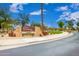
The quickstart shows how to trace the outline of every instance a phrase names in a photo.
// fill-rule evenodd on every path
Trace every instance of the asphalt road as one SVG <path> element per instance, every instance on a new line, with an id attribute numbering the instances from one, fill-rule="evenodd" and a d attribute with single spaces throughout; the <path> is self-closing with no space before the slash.
<path id="1" fill-rule="evenodd" d="M 6 50 L 0 51 L 0 56 L 79 56 L 79 33 L 74 33 L 76 34 L 71 37 L 60 40 L 56 41 L 53 41 L 45 43 L 38 44 L 27 46 L 16 48 Z"/>

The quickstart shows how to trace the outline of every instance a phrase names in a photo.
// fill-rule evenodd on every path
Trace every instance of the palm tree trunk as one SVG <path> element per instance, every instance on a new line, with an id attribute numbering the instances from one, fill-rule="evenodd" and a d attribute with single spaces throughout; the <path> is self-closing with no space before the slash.
<path id="1" fill-rule="evenodd" d="M 41 27 L 43 28 L 44 27 L 44 23 L 43 12 L 43 3 L 40 4 L 41 8 L 40 7 L 41 11 Z"/>

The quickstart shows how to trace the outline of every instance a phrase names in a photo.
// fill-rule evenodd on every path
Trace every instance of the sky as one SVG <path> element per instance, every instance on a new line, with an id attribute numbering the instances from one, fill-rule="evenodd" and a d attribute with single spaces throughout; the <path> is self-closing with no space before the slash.
<path id="1" fill-rule="evenodd" d="M 44 14 L 43 12 L 44 18 L 44 23 L 46 26 L 53 27 L 57 28 L 58 27 L 57 22 L 61 20 L 65 22 L 66 21 L 70 20 L 74 20 L 75 22 L 74 23 L 78 21 L 79 19 L 79 4 L 77 3 L 45 3 L 43 4 L 43 8 Z M 30 14 L 29 19 L 30 19 L 30 23 L 34 22 L 39 23 L 40 23 L 41 19 L 40 13 L 41 15 L 40 7 L 40 3 L 0 3 L 0 8 L 8 8 L 8 12 L 10 13 L 11 17 L 17 19 L 18 18 L 18 14 L 21 13 Z M 74 26 L 76 26 L 75 23 Z"/>

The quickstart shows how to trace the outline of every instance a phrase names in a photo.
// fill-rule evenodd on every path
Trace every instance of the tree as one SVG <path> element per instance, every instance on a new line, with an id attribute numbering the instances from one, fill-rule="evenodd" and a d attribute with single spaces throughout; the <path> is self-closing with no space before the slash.
<path id="1" fill-rule="evenodd" d="M 57 22 L 59 27 L 62 28 L 64 27 L 64 22 L 60 21 L 58 22 Z"/>
<path id="2" fill-rule="evenodd" d="M 3 19 L 0 19 L 0 30 L 2 28 L 1 24 L 3 23 Z"/>
<path id="3" fill-rule="evenodd" d="M 10 20 L 10 15 L 7 10 L 8 9 L 0 9 L 0 17 L 4 19 L 4 21 Z"/>
<path id="4" fill-rule="evenodd" d="M 77 29 L 79 32 L 79 20 L 76 25 L 77 25 Z"/>
<path id="5" fill-rule="evenodd" d="M 6 30 L 9 31 L 7 30 L 12 29 L 12 25 L 15 24 L 19 23 L 18 22 L 18 20 L 16 20 L 12 19 L 10 14 L 7 12 L 9 12 L 8 9 L 2 9 L 4 8 L 0 9 L 0 29 L 4 30 L 2 31 Z"/>
<path id="6" fill-rule="evenodd" d="M 25 13 L 20 13 L 19 15 L 22 26 L 22 31 L 24 26 L 24 25 L 29 23 L 30 20 L 29 19 L 28 15 L 24 14 Z"/>
<path id="7" fill-rule="evenodd" d="M 72 20 L 68 21 L 67 21 L 66 27 L 69 29 L 70 33 L 73 28 L 74 30 L 73 25 L 74 25 Z"/>
<path id="8" fill-rule="evenodd" d="M 69 20 L 71 21 L 67 21 L 67 27 L 70 29 L 72 29 L 74 24 L 73 25 L 73 21 Z"/>
<path id="9" fill-rule="evenodd" d="M 2 28 L 4 32 L 4 30 L 10 28 L 11 26 L 11 20 L 10 15 L 7 10 L 8 9 L 0 9 L 0 28 Z"/>
<path id="10" fill-rule="evenodd" d="M 41 26 L 43 30 L 44 23 L 43 12 L 43 3 L 40 3 L 41 9 L 40 7 L 41 11 Z"/>
<path id="11" fill-rule="evenodd" d="M 77 25 L 79 28 L 79 22 L 78 20 Z"/>

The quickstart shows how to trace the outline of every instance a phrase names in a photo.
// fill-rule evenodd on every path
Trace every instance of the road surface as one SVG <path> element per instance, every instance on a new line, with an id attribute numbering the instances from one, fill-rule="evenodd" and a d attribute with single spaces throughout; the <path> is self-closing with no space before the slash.
<path id="1" fill-rule="evenodd" d="M 79 33 L 74 33 L 76 34 L 71 37 L 60 40 L 56 41 L 53 41 L 45 43 L 38 44 L 27 46 L 16 48 L 5 50 L 0 51 L 0 56 L 79 56 Z"/>

